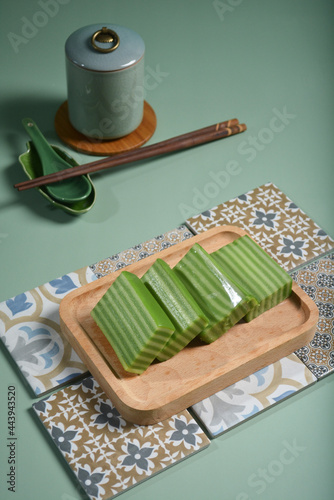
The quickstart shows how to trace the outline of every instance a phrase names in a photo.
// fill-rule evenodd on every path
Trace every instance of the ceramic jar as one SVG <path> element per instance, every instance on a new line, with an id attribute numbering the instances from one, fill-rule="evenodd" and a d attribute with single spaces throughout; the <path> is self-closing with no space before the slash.
<path id="1" fill-rule="evenodd" d="M 69 120 L 75 129 L 88 137 L 104 140 L 120 138 L 133 132 L 140 124 L 143 118 L 144 100 L 144 58 L 145 46 L 141 37 L 135 32 L 128 28 L 111 24 L 100 25 L 94 24 L 79 29 L 70 35 L 65 44 L 67 88 Z"/>

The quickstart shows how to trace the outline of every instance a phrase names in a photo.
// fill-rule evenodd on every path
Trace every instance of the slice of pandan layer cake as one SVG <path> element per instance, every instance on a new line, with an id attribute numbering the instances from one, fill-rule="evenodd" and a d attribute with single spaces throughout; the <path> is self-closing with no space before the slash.
<path id="1" fill-rule="evenodd" d="M 227 276 L 221 267 L 197 242 L 178 263 L 174 266 L 173 270 L 181 279 L 210 322 L 198 336 L 206 343 L 211 343 L 217 339 L 234 325 L 247 314 L 256 301 L 252 296 L 248 295 Z"/>
<path id="2" fill-rule="evenodd" d="M 123 271 L 116 279 L 90 313 L 112 346 L 125 370 L 134 373 L 140 374 L 146 370 L 166 343 L 174 331 L 174 327 L 166 314 L 139 277 L 127 271 Z"/>
<path id="3" fill-rule="evenodd" d="M 277 305 L 290 295 L 292 287 L 292 279 L 268 254 L 247 235 L 240 237 L 211 254 L 216 261 L 224 268 L 226 272 L 233 281 L 241 286 L 257 299 L 258 303 L 245 316 L 245 321 L 250 321 L 265 311 Z"/>
<path id="4" fill-rule="evenodd" d="M 158 258 L 155 262 L 141 278 L 144 283 L 163 309 L 175 327 L 175 331 L 164 347 L 157 356 L 158 361 L 164 361 L 175 355 L 200 333 L 208 323 L 208 321 L 203 312 L 183 283 L 166 262 Z"/>

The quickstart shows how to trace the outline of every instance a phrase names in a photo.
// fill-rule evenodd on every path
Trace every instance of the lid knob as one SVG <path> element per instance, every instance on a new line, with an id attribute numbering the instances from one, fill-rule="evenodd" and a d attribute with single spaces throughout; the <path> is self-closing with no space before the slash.
<path id="1" fill-rule="evenodd" d="M 95 49 L 101 52 L 111 52 L 115 50 L 119 45 L 120 41 L 118 36 L 116 32 L 106 27 L 102 27 L 102 29 L 97 31 L 92 35 L 91 42 L 94 48 Z M 103 44 L 112 44 L 108 47 L 102 47 L 96 44 L 96 42 Z"/>

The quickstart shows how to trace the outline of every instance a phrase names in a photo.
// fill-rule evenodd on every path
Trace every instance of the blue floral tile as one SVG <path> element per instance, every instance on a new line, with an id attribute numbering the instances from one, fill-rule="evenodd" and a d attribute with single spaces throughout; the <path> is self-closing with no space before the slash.
<path id="1" fill-rule="evenodd" d="M 59 322 L 59 305 L 62 298 L 75 289 L 95 280 L 96 276 L 88 266 L 75 272 L 70 273 L 27 292 L 18 295 L 5 301 L 0 304 L 0 336 L 3 343 L 18 366 L 22 374 L 36 395 L 42 394 L 58 386 L 68 383 L 78 376 L 83 376 L 87 371 L 85 366 L 62 334 Z"/>
<path id="2" fill-rule="evenodd" d="M 256 415 L 271 406 L 285 399 L 311 384 L 317 380 L 310 370 L 302 363 L 294 353 L 262 369 L 191 407 L 191 409 L 203 425 L 211 437 L 215 437 Z"/>
<path id="3" fill-rule="evenodd" d="M 85 376 L 88 372 L 86 367 L 64 337 L 61 331 L 59 317 L 59 303 L 69 293 L 79 287 L 95 280 L 118 269 L 137 261 L 193 236 L 187 226 L 183 225 L 95 264 L 52 280 L 43 285 L 0 303 L 0 337 L 7 349 L 18 366 L 23 376 L 31 387 L 35 395 L 42 395 L 55 388 L 72 382 L 75 378 Z"/>
<path id="4" fill-rule="evenodd" d="M 260 210 L 254 210 L 255 217 L 251 220 L 252 225 L 260 227 L 275 228 L 278 224 L 276 221 L 277 217 L 278 219 L 278 214 L 272 210 L 268 211 Z"/>
<path id="5" fill-rule="evenodd" d="M 318 379 L 333 372 L 334 370 L 334 251 L 329 253 L 308 264 L 302 266 L 290 273 L 296 283 L 313 299 L 317 306 L 319 311 L 319 318 L 315 335 L 309 344 L 296 351 L 297 356 L 304 362 Z"/>
<path id="6" fill-rule="evenodd" d="M 70 467 L 88 497 L 94 500 L 107 500 L 123 492 L 208 446 L 211 442 L 200 427 L 186 410 L 162 422 L 148 426 L 141 426 L 127 422 L 119 413 L 92 377 L 87 377 L 79 383 L 63 389 L 40 401 L 33 406 L 36 413 L 47 430 L 55 445 Z"/>
<path id="7" fill-rule="evenodd" d="M 232 225 L 239 226 L 250 234 L 267 252 L 273 258 L 287 271 L 320 255 L 334 248 L 334 240 L 293 202 L 272 183 L 268 183 L 186 220 L 186 225 L 197 234 L 201 233 L 213 227 L 224 225 Z"/>
<path id="8" fill-rule="evenodd" d="M 334 249 L 334 240 L 291 200 L 272 183 L 268 183 L 186 220 L 187 225 L 196 235 L 219 225 L 234 225 L 240 227 L 249 233 L 281 267 L 290 272 L 293 278 L 318 305 L 320 315 L 317 333 L 309 345 L 302 348 L 293 354 L 295 371 L 291 372 L 289 384 L 280 383 L 275 394 L 265 400 L 257 401 L 258 396 L 257 389 L 250 389 L 252 380 L 255 388 L 261 386 L 260 380 L 270 381 L 270 372 L 288 364 L 288 358 L 283 358 L 276 367 L 272 364 L 266 373 L 257 373 L 233 386 L 194 406 L 194 410 L 212 435 L 218 435 L 290 395 L 318 378 L 331 372 L 334 367 L 334 335 L 333 318 L 334 312 L 332 271 L 328 262 L 316 279 L 317 265 L 314 261 Z M 307 378 L 302 384 L 299 375 L 305 371 Z M 309 263 L 310 267 L 305 271 L 296 271 Z"/>
<path id="9" fill-rule="evenodd" d="M 99 278 L 106 275 L 123 268 L 131 264 L 174 245 L 194 236 L 184 224 L 174 229 L 142 243 L 134 246 L 117 254 L 113 255 L 90 266 L 92 270 L 96 275 Z"/>

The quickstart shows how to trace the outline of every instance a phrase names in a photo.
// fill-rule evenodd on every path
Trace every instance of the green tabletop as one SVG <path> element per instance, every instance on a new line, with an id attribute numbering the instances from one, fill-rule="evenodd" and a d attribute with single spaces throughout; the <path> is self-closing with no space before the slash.
<path id="1" fill-rule="evenodd" d="M 177 227 L 188 218 L 267 182 L 273 182 L 333 238 L 334 233 L 332 116 L 334 108 L 334 67 L 332 59 L 334 6 L 329 0 L 257 1 L 230 0 L 138 1 L 41 0 L 4 2 L 1 8 L 1 92 L 0 249 L 1 261 L 0 302 Z M 146 99 L 157 115 L 157 128 L 149 144 L 235 117 L 248 126 L 245 133 L 194 149 L 93 175 L 97 196 L 96 204 L 88 213 L 75 217 L 53 207 L 35 190 L 17 192 L 12 185 L 26 179 L 17 158 L 25 151 L 28 138 L 21 124 L 23 117 L 32 117 L 51 143 L 61 146 L 80 163 L 90 162 L 91 157 L 72 151 L 59 140 L 54 129 L 55 113 L 67 97 L 64 49 L 65 39 L 79 27 L 98 22 L 124 25 L 138 32 L 145 42 Z M 207 449 L 124 493 L 124 500 L 214 499 L 242 500 L 253 499 L 331 499 L 333 494 L 333 377 L 329 376 L 282 403 L 215 439 Z M 0 444 L 0 495 L 2 499 L 78 500 L 84 497 L 61 457 L 55 450 L 31 409 L 34 398 L 5 349 L 1 345 Z M 8 469 L 7 424 L 7 386 L 16 387 L 17 475 L 15 493 L 8 491 L 6 484 Z M 286 442 L 295 447 L 294 460 L 281 467 L 275 476 L 266 474 L 272 462 L 279 461 Z M 231 176 L 229 167 L 231 160 L 238 163 Z M 214 182 L 218 175 L 224 182 Z"/>

